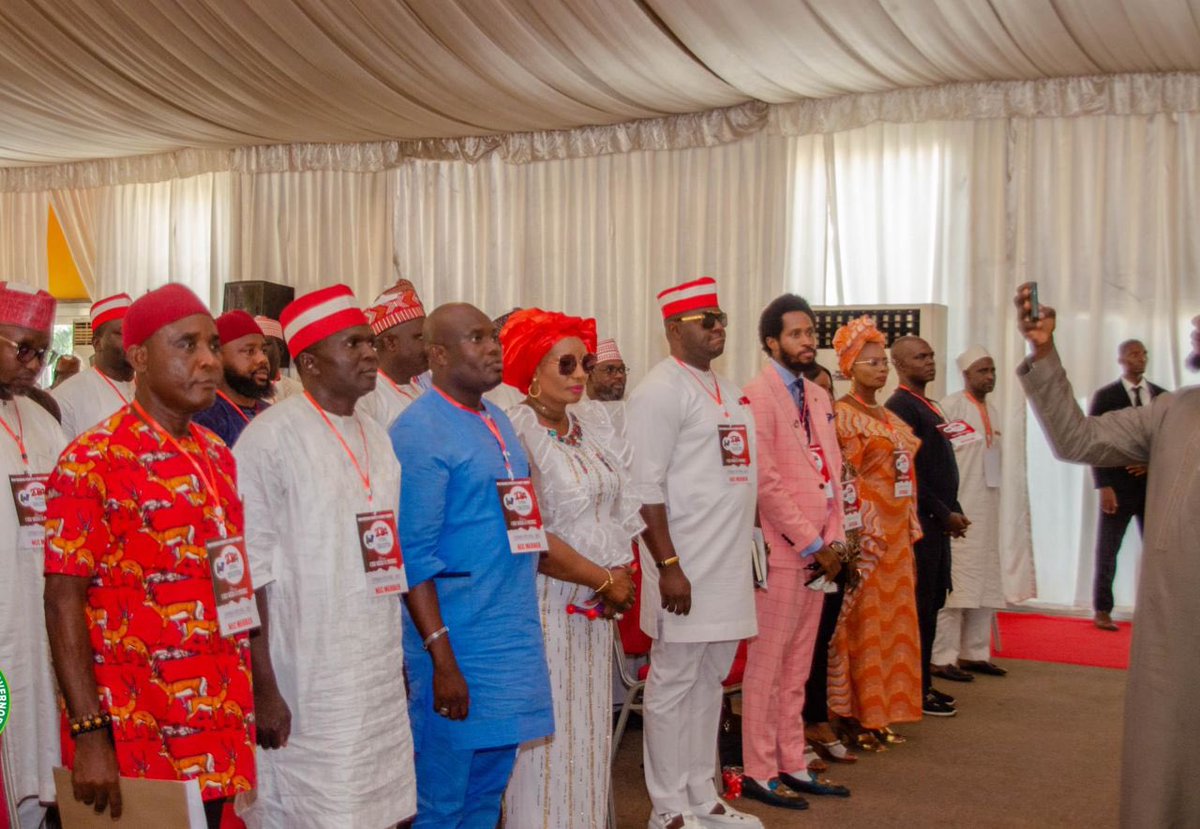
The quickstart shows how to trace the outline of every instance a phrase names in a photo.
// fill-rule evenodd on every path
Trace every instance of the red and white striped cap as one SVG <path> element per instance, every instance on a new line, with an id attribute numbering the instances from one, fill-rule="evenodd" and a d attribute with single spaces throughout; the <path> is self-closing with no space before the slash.
<path id="1" fill-rule="evenodd" d="M 284 308 L 280 315 L 285 341 L 293 358 L 318 342 L 348 328 L 368 325 L 367 320 L 351 289 L 342 283 L 317 290 L 298 298 Z"/>
<path id="2" fill-rule="evenodd" d="M 100 300 L 92 305 L 90 311 L 91 328 L 94 333 L 97 328 L 109 321 L 123 319 L 132 303 L 131 297 L 126 293 L 120 293 Z"/>
<path id="3" fill-rule="evenodd" d="M 283 329 L 279 322 L 269 317 L 263 316 L 255 316 L 254 319 L 261 329 L 264 336 L 273 337 L 282 340 L 284 339 Z"/>
<path id="4" fill-rule="evenodd" d="M 663 317 L 667 319 L 693 310 L 719 307 L 715 280 L 709 277 L 704 277 L 664 290 L 657 294 Z"/>

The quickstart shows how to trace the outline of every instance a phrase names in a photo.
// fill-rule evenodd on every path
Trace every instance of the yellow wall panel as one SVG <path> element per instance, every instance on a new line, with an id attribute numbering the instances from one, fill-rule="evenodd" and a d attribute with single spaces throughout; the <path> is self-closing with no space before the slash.
<path id="1" fill-rule="evenodd" d="M 49 208 L 47 246 L 49 277 L 49 291 L 59 301 L 81 300 L 90 300 L 66 241 L 65 236 L 53 208 Z"/>

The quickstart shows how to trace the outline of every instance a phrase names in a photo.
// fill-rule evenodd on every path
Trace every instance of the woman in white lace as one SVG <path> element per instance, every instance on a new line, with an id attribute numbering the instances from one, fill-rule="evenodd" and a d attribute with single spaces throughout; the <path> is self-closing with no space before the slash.
<path id="1" fill-rule="evenodd" d="M 607 620 L 632 605 L 634 594 L 629 568 L 632 560 L 630 540 L 644 527 L 627 478 L 630 447 L 601 406 L 567 406 L 580 401 L 588 373 L 595 364 L 596 322 L 531 308 L 514 314 L 500 333 L 504 351 L 504 380 L 528 395 L 507 412 L 528 456 L 551 551 L 539 565 L 538 590 L 555 717 L 554 736 L 521 746 L 505 799 L 506 825 L 512 829 L 585 829 L 604 826 L 608 801 L 611 700 L 612 626 Z"/>

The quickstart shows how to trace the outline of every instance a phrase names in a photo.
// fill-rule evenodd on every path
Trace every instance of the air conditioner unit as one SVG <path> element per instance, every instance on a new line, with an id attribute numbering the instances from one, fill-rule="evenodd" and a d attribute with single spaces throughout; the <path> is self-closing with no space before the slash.
<path id="1" fill-rule="evenodd" d="M 850 391 L 850 380 L 839 371 L 832 345 L 834 334 L 840 326 L 860 316 L 870 315 L 886 338 L 888 350 L 897 338 L 908 335 L 918 336 L 930 343 L 936 354 L 938 372 L 936 380 L 927 387 L 926 395 L 935 400 L 945 395 L 947 373 L 950 369 L 947 360 L 947 328 L 948 308 L 943 305 L 928 304 L 924 305 L 895 305 L 817 306 L 813 308 L 818 341 L 818 361 L 833 373 L 836 399 Z M 884 389 L 876 398 L 881 402 L 886 400 L 899 383 L 893 366 Z"/>

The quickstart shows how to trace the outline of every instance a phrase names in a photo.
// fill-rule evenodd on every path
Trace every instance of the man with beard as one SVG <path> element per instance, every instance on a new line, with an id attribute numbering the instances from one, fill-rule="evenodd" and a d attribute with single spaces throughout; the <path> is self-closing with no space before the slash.
<path id="1" fill-rule="evenodd" d="M 713 779 L 713 762 L 723 693 L 721 682 L 730 670 L 740 640 L 756 634 L 751 552 L 757 485 L 754 420 L 737 386 L 713 373 L 710 363 L 724 352 L 728 318 L 719 305 L 715 280 L 705 277 L 664 290 L 657 294 L 671 355 L 653 367 L 632 394 L 628 407 L 628 435 L 634 448 L 633 481 L 643 504 L 642 568 L 644 592 L 641 611 L 642 628 L 653 640 L 650 672 L 644 695 L 644 766 L 652 808 L 649 829 L 737 826 L 762 829 L 759 819 L 736 810 L 719 798 Z"/>
<path id="2" fill-rule="evenodd" d="M 282 371 L 290 367 L 290 359 L 280 323 L 274 319 L 262 315 L 253 317 L 264 336 L 264 350 L 268 358 L 271 381 L 271 392 L 265 400 L 272 404 L 304 391 L 300 382 Z"/>
<path id="3" fill-rule="evenodd" d="M 1198 765 L 1191 735 L 1200 734 L 1200 708 L 1195 703 L 1196 688 L 1200 687 L 1200 624 L 1200 562 L 1196 541 L 1200 533 L 1200 388 L 1193 386 L 1156 396 L 1149 404 L 1087 417 L 1080 408 L 1054 346 L 1055 310 L 1043 304 L 1036 319 L 1031 318 L 1031 284 L 1019 286 L 1015 299 L 1019 328 L 1032 350 L 1016 370 L 1029 401 L 1058 458 L 1099 467 L 1148 465 L 1145 535 L 1146 540 L 1134 620 L 1130 664 L 1125 701 L 1120 814 L 1121 827 L 1192 826 L 1200 812 L 1200 787 L 1196 787 Z M 1200 318 L 1192 319 L 1190 369 L 1200 372 Z"/>
<path id="4" fill-rule="evenodd" d="M 588 377 L 586 385 L 587 397 L 591 400 L 603 402 L 623 402 L 627 380 L 627 367 L 613 338 L 607 338 L 598 341 L 596 354 L 597 360 L 595 368 Z"/>
<path id="5" fill-rule="evenodd" d="M 907 423 L 921 442 L 914 461 L 917 492 L 918 516 L 925 536 L 913 546 L 916 565 L 916 603 L 921 644 L 923 713 L 928 716 L 951 717 L 957 713 L 951 698 L 931 686 L 931 660 L 938 615 L 951 588 L 951 537 L 964 538 L 970 523 L 958 501 L 959 474 L 953 448 L 947 435 L 950 423 L 938 404 L 925 396 L 926 386 L 936 378 L 935 350 L 923 339 L 911 335 L 897 338 L 892 345 L 892 358 L 901 384 L 884 405 Z"/>
<path id="6" fill-rule="evenodd" d="M 261 329 L 250 314 L 243 310 L 232 310 L 215 319 L 221 342 L 223 375 L 218 387 L 214 404 L 193 418 L 195 422 L 210 429 L 232 448 L 246 426 L 269 405 L 265 400 L 271 390 L 269 361 L 264 349 L 265 339 Z"/>
<path id="7" fill-rule="evenodd" d="M 402 278 L 398 283 L 382 293 L 365 312 L 374 335 L 379 364 L 379 376 L 375 390 L 360 401 L 360 409 L 388 429 L 395 420 L 425 389 L 424 380 L 420 377 L 429 367 L 424 347 L 422 331 L 426 315 L 412 282 Z"/>
<path id="8" fill-rule="evenodd" d="M 92 368 L 67 379 L 51 392 L 60 406 L 62 428 L 68 439 L 73 439 L 129 403 L 133 396 L 133 368 L 127 358 L 122 336 L 124 318 L 131 304 L 129 294 L 122 293 L 99 300 L 91 306 L 90 317 L 93 336 L 94 362 Z"/>
<path id="9" fill-rule="evenodd" d="M 305 392 L 272 406 L 245 429 L 235 450 L 247 517 L 246 541 L 262 625 L 251 641 L 261 788 L 238 803 L 239 812 L 251 829 L 323 829 L 330 826 L 391 827 L 415 812 L 412 746 L 405 694 L 399 593 L 406 587 L 395 525 L 401 472 L 382 427 L 354 410 L 358 400 L 375 387 L 377 363 L 371 332 L 350 288 L 337 284 L 302 296 L 283 309 L 280 319 Z"/>
<path id="10" fill-rule="evenodd" d="M 554 731 L 553 710 L 536 587 L 539 555 L 513 543 L 507 516 L 520 514 L 507 506 L 532 490 L 528 459 L 507 415 L 482 396 L 501 382 L 502 356 L 497 329 L 481 311 L 465 303 L 439 306 L 425 320 L 424 339 L 432 371 L 432 389 L 412 403 L 390 428 L 392 443 L 403 469 L 401 539 L 410 588 L 406 598 L 404 656 L 411 692 L 410 709 L 417 765 L 418 811 L 414 827 L 490 829 L 496 825 L 519 744 L 549 736 Z M 598 745 L 597 763 L 607 759 Z"/>
<path id="11" fill-rule="evenodd" d="M 0 569 L 5 575 L 0 581 L 0 666 L 8 682 L 8 694 L 23 710 L 8 723 L 0 759 L 5 784 L 21 819 L 13 828 L 38 826 L 42 818 L 42 803 L 54 802 L 52 768 L 60 762 L 58 716 L 41 600 L 43 584 L 45 482 L 67 442 L 52 416 L 24 397 L 32 390 L 48 350 L 56 302 L 48 293 L 20 283 L 0 283 L 0 428 L 0 474 L 11 483 L 12 496 L 0 508 Z"/>
<path id="12" fill-rule="evenodd" d="M 757 434 L 758 508 L 764 539 L 770 550 L 768 583 L 755 592 L 759 636 L 750 640 L 743 684 L 743 747 L 745 770 L 743 795 L 782 808 L 800 809 L 808 807 L 801 793 L 848 796 L 849 789 L 817 780 L 806 769 L 804 708 L 806 683 L 811 669 L 826 592 L 806 586 L 819 576 L 833 588 L 842 566 L 837 547 L 844 541 L 841 490 L 841 459 L 829 396 L 802 375 L 815 361 L 817 343 L 813 312 L 805 299 L 788 293 L 771 302 L 760 316 L 759 331 L 760 345 L 771 359 L 745 388 Z"/>

